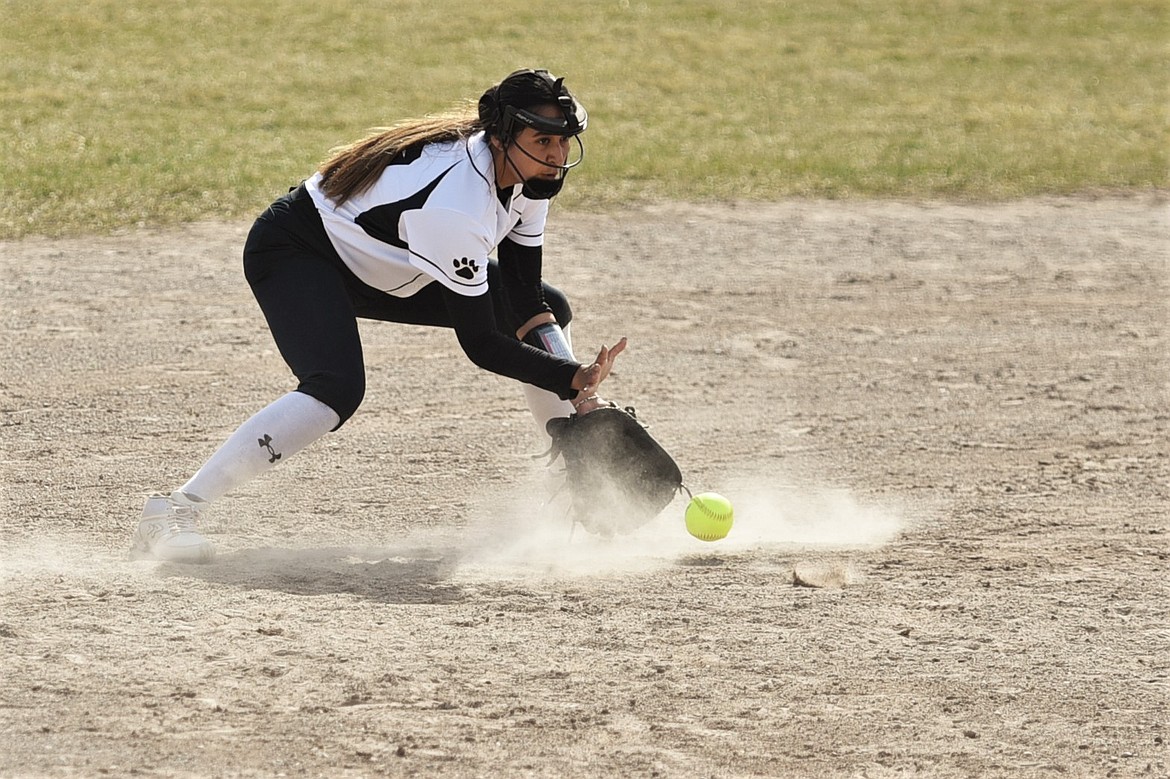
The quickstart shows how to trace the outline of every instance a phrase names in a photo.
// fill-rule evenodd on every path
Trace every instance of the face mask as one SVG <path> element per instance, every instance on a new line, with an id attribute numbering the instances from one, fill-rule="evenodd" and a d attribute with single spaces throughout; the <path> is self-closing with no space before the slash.
<path id="1" fill-rule="evenodd" d="M 531 200 L 547 200 L 557 195 L 562 188 L 567 174 L 563 175 L 556 179 L 533 178 L 525 181 L 522 188 L 522 195 Z"/>
<path id="2" fill-rule="evenodd" d="M 562 166 L 556 166 L 562 171 L 560 177 L 555 179 L 535 178 L 525 179 L 522 192 L 526 198 L 533 200 L 547 200 L 557 195 L 561 190 L 569 170 L 582 162 L 584 157 L 584 147 L 579 134 L 572 137 L 577 142 L 578 152 L 575 159 Z M 518 150 L 523 154 L 531 159 L 536 160 L 533 156 L 517 144 L 507 144 L 505 154 L 510 155 L 513 150 Z M 508 155 L 507 159 L 519 175 L 519 171 Z"/>
<path id="3" fill-rule="evenodd" d="M 522 191 L 525 197 L 534 200 L 547 200 L 561 192 L 567 170 L 583 162 L 584 150 L 580 135 L 588 126 L 588 113 L 563 84 L 564 79 L 554 77 L 546 70 L 521 69 L 512 73 L 497 86 L 486 91 L 479 100 L 478 109 L 480 121 L 503 145 L 506 152 L 511 152 L 512 140 L 526 127 L 539 132 L 573 137 L 577 142 L 578 155 L 561 167 L 562 175 L 556 179 L 542 179 L 524 180 Z M 531 105 L 554 104 L 559 110 L 559 116 L 549 117 L 518 105 Z M 521 152 L 534 159 L 526 150 L 520 148 Z"/>

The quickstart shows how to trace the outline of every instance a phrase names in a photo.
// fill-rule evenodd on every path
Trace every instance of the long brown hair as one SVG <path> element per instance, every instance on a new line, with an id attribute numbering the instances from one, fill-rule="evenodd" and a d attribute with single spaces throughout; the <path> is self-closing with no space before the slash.
<path id="1" fill-rule="evenodd" d="M 360 140 L 331 150 L 329 157 L 319 165 L 318 172 L 322 175 L 321 190 L 339 206 L 351 197 L 364 191 L 375 183 L 389 163 L 401 152 L 426 144 L 456 141 L 466 138 L 484 127 L 473 107 L 468 106 L 414 120 L 409 120 L 384 128 L 378 128 Z"/>

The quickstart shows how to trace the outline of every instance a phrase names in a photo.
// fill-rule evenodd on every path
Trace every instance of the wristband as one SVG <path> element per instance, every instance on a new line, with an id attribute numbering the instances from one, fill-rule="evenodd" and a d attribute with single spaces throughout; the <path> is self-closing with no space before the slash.
<path id="1" fill-rule="evenodd" d="M 573 407 L 575 410 L 586 403 L 598 400 L 598 395 L 591 395 L 589 396 L 573 402 Z"/>
<path id="2" fill-rule="evenodd" d="M 570 361 L 575 361 L 575 357 L 560 326 L 555 323 L 544 323 L 531 329 L 524 339 L 535 346 L 559 358 Z"/>

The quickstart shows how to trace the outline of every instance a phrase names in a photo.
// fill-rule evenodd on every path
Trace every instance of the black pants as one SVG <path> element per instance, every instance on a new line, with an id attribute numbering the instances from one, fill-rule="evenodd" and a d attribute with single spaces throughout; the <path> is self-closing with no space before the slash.
<path id="1" fill-rule="evenodd" d="M 243 254 L 245 276 L 264 314 L 279 351 L 299 381 L 298 390 L 330 406 L 340 416 L 339 426 L 351 417 L 361 403 L 365 390 L 364 360 L 356 319 L 361 318 L 428 326 L 453 327 L 438 281 L 405 299 L 389 295 L 365 284 L 352 273 L 332 247 L 312 199 L 302 185 L 272 204 L 255 222 L 246 241 Z M 493 300 L 497 329 L 514 338 L 516 329 L 524 323 L 515 320 L 502 286 L 498 264 L 489 262 L 488 284 Z M 562 327 L 571 322 L 571 309 L 563 293 L 544 283 L 544 297 Z"/>

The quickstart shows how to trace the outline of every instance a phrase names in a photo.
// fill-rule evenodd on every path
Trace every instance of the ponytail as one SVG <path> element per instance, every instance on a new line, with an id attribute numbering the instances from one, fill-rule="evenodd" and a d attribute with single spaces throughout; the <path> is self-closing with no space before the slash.
<path id="1" fill-rule="evenodd" d="M 403 152 L 428 144 L 458 141 L 468 137 L 484 127 L 474 111 L 468 110 L 455 111 L 400 123 L 387 128 L 379 128 L 360 140 L 331 150 L 330 156 L 317 168 L 322 177 L 320 186 L 325 195 L 338 205 L 371 187 L 394 158 Z"/>

